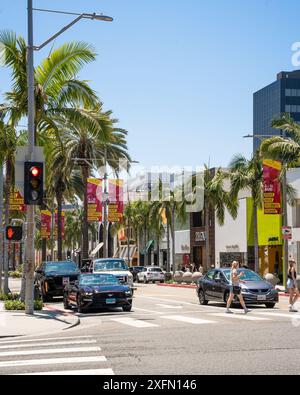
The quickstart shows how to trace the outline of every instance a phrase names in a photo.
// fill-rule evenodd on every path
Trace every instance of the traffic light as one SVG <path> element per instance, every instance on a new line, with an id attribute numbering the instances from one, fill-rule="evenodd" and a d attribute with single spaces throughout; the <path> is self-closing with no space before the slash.
<path id="1" fill-rule="evenodd" d="M 43 163 L 37 162 L 25 162 L 24 167 L 24 203 L 27 205 L 37 205 L 39 206 L 43 205 L 43 194 L 44 172 L 44 167 Z"/>
<path id="2" fill-rule="evenodd" d="M 23 227 L 21 226 L 9 226 L 7 227 L 6 228 L 6 240 L 9 241 L 17 242 L 21 242 L 23 238 Z"/>

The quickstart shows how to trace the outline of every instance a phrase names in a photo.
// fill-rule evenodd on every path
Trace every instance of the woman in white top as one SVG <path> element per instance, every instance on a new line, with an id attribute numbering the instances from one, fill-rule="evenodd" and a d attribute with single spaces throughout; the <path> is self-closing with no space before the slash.
<path id="1" fill-rule="evenodd" d="M 227 307 L 226 311 L 228 314 L 232 314 L 230 307 L 233 301 L 235 296 L 238 296 L 240 302 L 244 310 L 244 311 L 246 315 L 249 311 L 246 306 L 243 297 L 241 293 L 241 289 L 240 285 L 243 281 L 239 280 L 244 276 L 243 272 L 239 274 L 238 273 L 239 263 L 235 261 L 232 264 L 230 278 L 231 276 L 231 286 L 229 298 L 227 303 Z"/>

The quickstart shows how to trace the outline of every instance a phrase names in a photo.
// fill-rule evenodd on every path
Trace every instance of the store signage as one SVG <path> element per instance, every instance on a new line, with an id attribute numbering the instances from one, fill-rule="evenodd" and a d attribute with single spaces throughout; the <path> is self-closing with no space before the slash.
<path id="1" fill-rule="evenodd" d="M 225 247 L 227 248 L 226 249 L 227 253 L 238 253 L 240 252 L 240 248 L 239 245 L 229 245 Z"/>
<path id="2" fill-rule="evenodd" d="M 280 162 L 272 160 L 263 160 L 263 187 L 264 209 L 264 213 L 267 215 L 279 215 L 282 213 L 281 198 L 281 185 L 279 179 L 282 167 L 282 165 Z"/>
<path id="3" fill-rule="evenodd" d="M 88 180 L 87 188 L 88 210 L 88 221 L 89 223 L 96 222 L 101 222 L 102 220 L 102 179 L 91 178 L 89 179 Z"/>
<path id="4" fill-rule="evenodd" d="M 195 241 L 197 242 L 201 242 L 206 241 L 206 232 L 195 232 Z"/>

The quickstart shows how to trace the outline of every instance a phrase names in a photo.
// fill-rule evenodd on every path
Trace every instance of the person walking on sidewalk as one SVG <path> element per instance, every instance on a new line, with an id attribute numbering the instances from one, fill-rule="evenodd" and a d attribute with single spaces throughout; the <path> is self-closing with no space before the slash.
<path id="1" fill-rule="evenodd" d="M 230 276 L 231 286 L 229 298 L 227 304 L 227 306 L 226 313 L 231 314 L 233 313 L 230 309 L 230 308 L 235 296 L 238 296 L 240 302 L 244 310 L 245 314 L 249 313 L 251 311 L 247 309 L 243 297 L 241 293 L 241 288 L 240 283 L 244 282 L 240 280 L 244 275 L 243 271 L 239 274 L 238 272 L 239 264 L 236 260 L 232 264 Z"/>
<path id="2" fill-rule="evenodd" d="M 290 304 L 289 311 L 292 312 L 298 312 L 298 311 L 294 306 L 300 296 L 297 283 L 297 281 L 296 262 L 292 260 L 289 263 L 288 279 L 287 284 L 287 288 L 289 292 L 290 296 L 289 300 Z"/>

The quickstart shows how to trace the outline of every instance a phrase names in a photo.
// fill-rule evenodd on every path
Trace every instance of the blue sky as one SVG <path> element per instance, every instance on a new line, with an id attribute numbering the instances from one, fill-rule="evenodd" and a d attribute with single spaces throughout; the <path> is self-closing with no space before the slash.
<path id="1" fill-rule="evenodd" d="M 291 62 L 293 42 L 300 41 L 299 19 L 300 5 L 298 0 L 104 0 L 71 1 L 67 0 L 34 0 L 34 6 L 38 8 L 48 8 L 79 12 L 102 12 L 116 18 L 112 24 L 87 21 L 82 21 L 57 40 L 55 46 L 67 41 L 80 40 L 92 43 L 99 55 L 97 61 L 84 69 L 80 77 L 89 80 L 104 102 L 105 109 L 112 109 L 121 126 L 129 131 L 129 146 L 132 157 L 146 165 L 160 165 L 199 166 L 209 161 L 212 166 L 226 166 L 236 152 L 250 156 L 253 141 L 241 139 L 243 135 L 252 131 L 252 94 L 275 79 L 277 71 L 294 69 Z M 0 0 L 0 29 L 9 29 L 26 36 L 26 0 Z M 39 44 L 73 18 L 41 13 L 35 15 L 35 43 Z M 9 74 L 0 68 L 0 92 L 9 89 Z M 36 56 L 36 62 L 49 54 L 50 46 Z"/>

